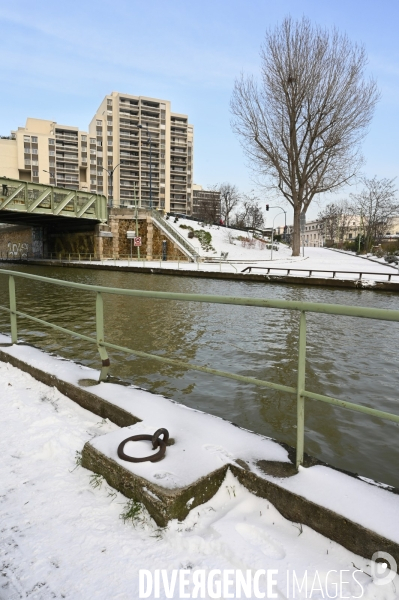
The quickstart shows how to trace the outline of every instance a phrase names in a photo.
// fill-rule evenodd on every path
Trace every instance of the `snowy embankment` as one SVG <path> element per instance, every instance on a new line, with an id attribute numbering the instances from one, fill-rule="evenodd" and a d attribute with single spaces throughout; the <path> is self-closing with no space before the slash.
<path id="1" fill-rule="evenodd" d="M 276 569 L 277 597 L 294 597 L 287 589 L 287 575 L 294 572 L 300 581 L 308 573 L 308 587 L 296 592 L 295 598 L 326 597 L 326 580 L 328 571 L 330 597 L 334 597 L 334 585 L 344 571 L 343 596 L 393 600 L 399 587 L 399 578 L 387 586 L 378 586 L 372 581 L 370 563 L 308 528 L 284 519 L 268 501 L 253 496 L 229 474 L 217 494 L 207 503 L 194 509 L 182 523 L 173 521 L 164 529 L 159 530 L 144 510 L 131 523 L 120 518 L 128 500 L 75 463 L 86 440 L 118 431 L 116 426 L 83 409 L 57 391 L 44 385 L 10 365 L 0 362 L 0 398 L 3 424 L 1 439 L 1 525 L 0 556 L 2 567 L 0 599 L 8 600 L 24 597 L 46 600 L 50 598 L 91 599 L 135 599 L 139 597 L 139 569 L 194 570 L 228 569 L 241 570 Z M 169 426 L 174 436 L 172 414 L 183 423 L 188 435 L 196 418 L 204 421 L 198 429 L 210 462 L 234 458 L 244 437 L 258 438 L 258 444 L 264 444 L 268 455 L 283 461 L 285 451 L 271 441 L 235 428 L 223 420 L 191 410 L 145 391 L 102 383 L 90 391 L 125 406 L 129 401 L 131 410 L 146 421 L 131 427 L 135 433 L 162 424 Z M 336 472 L 331 479 L 329 468 L 314 467 L 288 479 L 284 485 L 330 507 L 399 542 L 397 515 L 399 497 Z M 80 377 L 98 377 L 98 372 L 45 354 L 26 345 L 3 350 L 76 385 Z M 168 475 L 183 479 L 188 475 L 181 459 L 173 461 L 173 445 L 167 452 L 172 462 L 165 459 L 156 467 Z M 317 591 L 309 596 L 316 575 L 316 587 L 324 586 L 324 597 Z M 241 449 L 247 459 L 254 452 L 250 444 Z M 204 463 L 201 457 L 195 469 L 197 475 Z M 234 439 L 226 433 L 230 428 L 236 432 Z M 144 468 L 155 469 L 151 463 L 143 463 Z M 177 588 L 172 598 L 182 598 Z M 2 344 L 8 339 L 1 335 Z"/>
<path id="2" fill-rule="evenodd" d="M 135 250 L 132 260 L 104 260 L 103 263 L 118 266 L 127 266 L 148 267 L 153 265 L 162 268 L 185 270 L 197 270 L 211 272 L 237 273 L 251 266 L 251 273 L 267 273 L 264 269 L 272 268 L 271 275 L 286 275 L 285 269 L 291 269 L 291 275 L 308 277 L 310 269 L 313 277 L 332 278 L 331 270 L 336 272 L 335 278 L 357 280 L 362 272 L 362 280 L 375 281 L 387 281 L 389 274 L 392 282 L 399 282 L 399 269 L 388 265 L 377 259 L 369 257 L 360 257 L 350 253 L 332 250 L 325 248 L 305 247 L 304 252 L 301 247 L 301 256 L 292 257 L 292 250 L 288 246 L 274 242 L 274 250 L 268 249 L 266 243 L 252 238 L 252 234 L 228 228 L 214 225 L 203 225 L 190 220 L 180 218 L 176 224 L 172 218 L 167 221 L 176 231 L 190 242 L 200 254 L 202 260 L 198 263 L 157 260 L 155 256 L 153 261 L 135 261 Z M 211 243 L 213 250 L 206 251 L 201 247 L 198 238 L 188 239 L 189 230 L 185 227 L 191 227 L 195 230 L 203 229 L 212 235 Z M 227 260 L 221 259 L 222 255 L 227 253 Z M 92 261 L 92 264 L 100 264 L 96 262 Z"/>

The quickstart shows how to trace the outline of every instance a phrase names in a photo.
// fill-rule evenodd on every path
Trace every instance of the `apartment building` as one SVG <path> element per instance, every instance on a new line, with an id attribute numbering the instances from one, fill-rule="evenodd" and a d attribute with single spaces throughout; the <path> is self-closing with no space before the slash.
<path id="1" fill-rule="evenodd" d="M 221 218 L 221 197 L 220 192 L 213 190 L 204 190 L 202 186 L 197 184 L 193 184 L 192 201 L 192 206 L 187 212 L 187 214 L 197 219 L 213 223 L 218 222 Z"/>
<path id="2" fill-rule="evenodd" d="M 7 138 L 0 138 L 0 175 L 73 189 L 82 189 L 108 196 L 113 207 L 138 205 L 144 208 L 158 208 L 170 211 L 186 213 L 192 206 L 193 148 L 193 126 L 189 124 L 187 115 L 172 113 L 170 101 L 113 92 L 104 98 L 90 124 L 88 132 L 81 131 L 76 127 L 60 125 L 52 121 L 28 118 L 25 127 L 20 127 Z"/>
<path id="3" fill-rule="evenodd" d="M 340 228 L 335 231 L 333 239 L 331 239 L 331 234 L 328 227 L 324 221 L 319 219 L 308 221 L 305 226 L 305 231 L 301 235 L 301 246 L 321 247 L 330 245 L 341 242 L 354 240 L 362 230 L 362 226 L 360 217 L 356 215 L 347 215 Z M 293 225 L 288 225 L 287 232 L 290 236 L 293 232 Z M 283 231 L 283 227 L 276 228 L 276 232 L 281 234 Z"/>
<path id="4" fill-rule="evenodd" d="M 59 125 L 52 121 L 28 118 L 25 127 L 20 127 L 7 138 L 0 138 L 0 174 L 7 177 L 73 189 L 87 189 L 87 133 L 79 131 L 76 127 Z"/>

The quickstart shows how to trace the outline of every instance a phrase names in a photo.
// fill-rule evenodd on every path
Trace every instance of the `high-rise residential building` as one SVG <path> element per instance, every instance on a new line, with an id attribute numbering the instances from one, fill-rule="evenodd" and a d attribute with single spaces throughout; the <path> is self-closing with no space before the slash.
<path id="1" fill-rule="evenodd" d="M 193 154 L 193 126 L 189 124 L 187 115 L 172 113 L 170 101 L 113 92 L 105 97 L 90 124 L 88 133 L 81 131 L 76 127 L 59 125 L 53 121 L 28 118 L 25 127 L 20 127 L 8 137 L 0 138 L 0 176 L 31 181 L 73 189 L 83 189 L 108 196 L 114 207 L 138 204 L 144 208 L 160 208 L 170 211 L 185 213 L 192 209 Z"/>
<path id="2" fill-rule="evenodd" d="M 172 113 L 169 101 L 114 92 L 105 97 L 89 126 L 90 142 L 90 152 L 97 152 L 97 169 L 90 165 L 90 189 L 111 196 L 116 207 L 118 203 L 134 205 L 136 199 L 143 208 L 161 208 L 168 211 L 185 212 L 192 202 L 193 144 L 193 126 L 189 125 L 187 115 Z"/>
<path id="3" fill-rule="evenodd" d="M 59 125 L 53 121 L 28 118 L 25 127 L 19 127 L 17 131 L 12 131 L 10 138 L 0 138 L 0 175 L 12 178 L 41 183 L 47 183 L 71 189 L 88 189 L 87 176 L 87 133 L 79 131 L 77 127 Z"/>

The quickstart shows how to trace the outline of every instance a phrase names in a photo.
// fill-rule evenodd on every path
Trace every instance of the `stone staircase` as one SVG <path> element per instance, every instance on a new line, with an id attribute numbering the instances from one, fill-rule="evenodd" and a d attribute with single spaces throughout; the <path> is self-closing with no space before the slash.
<path id="1" fill-rule="evenodd" d="M 152 220 L 154 225 L 158 228 L 162 230 L 168 238 L 172 240 L 187 257 L 193 262 L 199 262 L 200 256 L 196 248 L 182 235 L 173 227 L 172 227 L 158 211 L 153 210 L 151 214 Z"/>

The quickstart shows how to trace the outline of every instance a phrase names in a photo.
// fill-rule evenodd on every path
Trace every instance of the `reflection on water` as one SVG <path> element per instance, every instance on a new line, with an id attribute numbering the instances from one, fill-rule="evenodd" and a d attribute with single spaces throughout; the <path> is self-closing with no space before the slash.
<path id="1" fill-rule="evenodd" d="M 295 386 L 296 378 L 299 316 L 296 312 L 248 307 L 213 305 L 104 295 L 106 340 L 117 344 L 223 370 Z M 352 318 L 307 314 L 307 389 L 399 414 L 397 365 L 399 352 L 397 342 L 399 324 Z M 224 417 L 244 427 L 295 445 L 296 400 L 294 395 L 260 388 L 127 355 L 117 351 L 110 351 L 111 374 L 147 389 L 168 396 L 189 406 Z M 398 425 L 322 403 L 308 400 L 306 404 L 306 451 L 337 466 L 395 485 L 399 486 Z M 364 290 L 349 290 L 243 282 L 208 280 L 180 277 L 45 267 L 29 267 L 30 272 L 45 276 L 107 286 L 188 293 L 200 293 L 347 304 L 393 309 L 399 309 L 398 295 Z M 95 336 L 95 294 L 17 279 L 18 309 L 82 333 Z M 19 318 L 19 338 L 47 350 L 99 369 L 99 359 L 95 346 Z M 7 279 L 0 275 L 0 304 L 8 304 Z M 0 312 L 0 331 L 9 333 L 8 316 Z"/>

